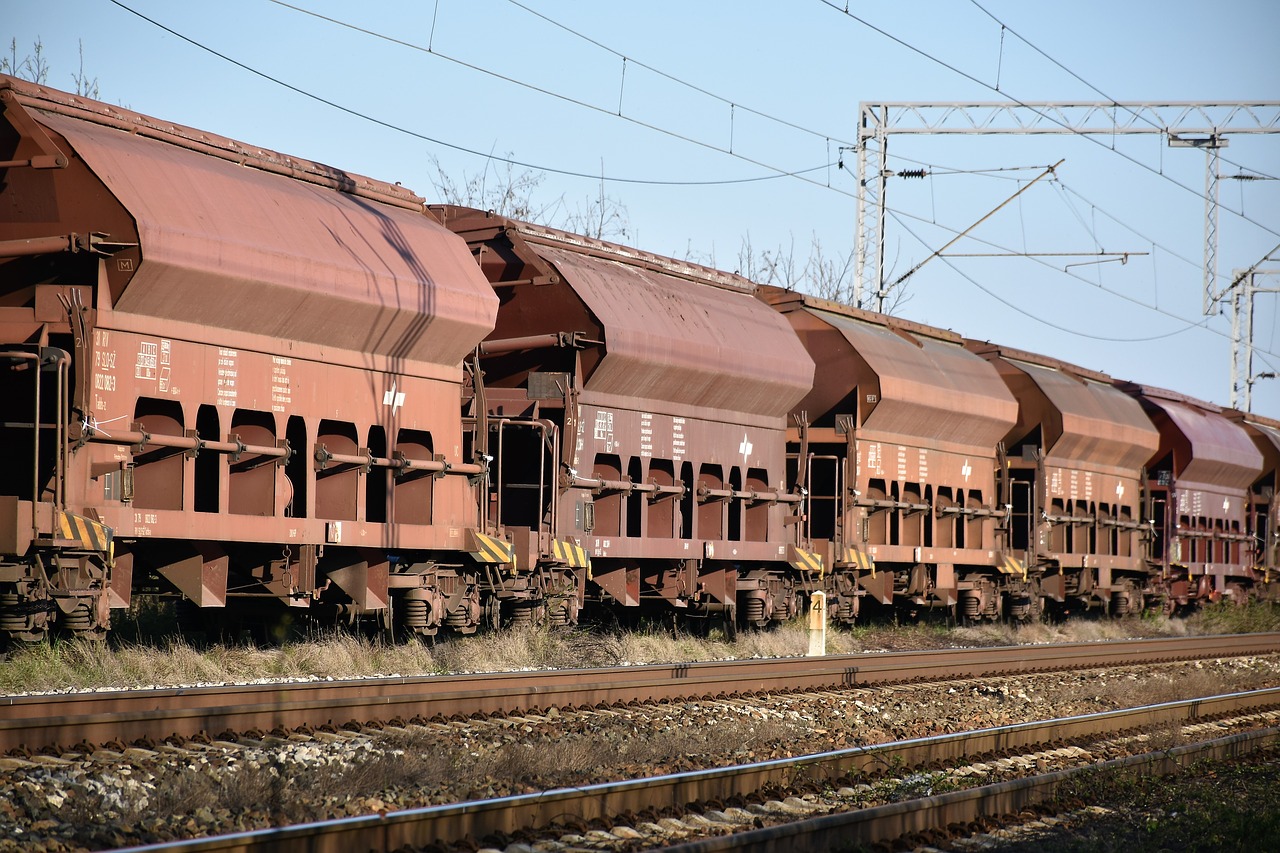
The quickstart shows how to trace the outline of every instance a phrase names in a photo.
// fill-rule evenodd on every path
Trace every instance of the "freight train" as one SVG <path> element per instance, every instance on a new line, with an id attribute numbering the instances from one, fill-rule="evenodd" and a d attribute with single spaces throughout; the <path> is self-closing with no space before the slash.
<path id="1" fill-rule="evenodd" d="M 265 626 L 289 614 L 425 637 L 517 624 L 576 624 L 584 613 L 671 617 L 693 626 L 765 627 L 823 601 L 830 622 L 849 625 L 872 610 L 1022 621 L 1089 608 L 1118 615 L 1275 594 L 1280 423 L 931 327 L 761 285 L 729 273 L 475 210 L 429 205 L 409 190 L 11 78 L 0 79 L 0 636 L 35 641 L 55 631 L 100 638 L 136 594 L 173 598 L 184 621 Z"/>

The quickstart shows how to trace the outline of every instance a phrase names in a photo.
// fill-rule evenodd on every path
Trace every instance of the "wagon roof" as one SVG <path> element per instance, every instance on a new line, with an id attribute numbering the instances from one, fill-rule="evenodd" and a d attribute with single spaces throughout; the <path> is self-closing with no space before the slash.
<path id="1" fill-rule="evenodd" d="M 1135 476 L 1159 447 L 1160 433 L 1143 411 L 1140 403 L 1114 386 L 1107 375 L 1054 359 L 993 344 L 969 341 L 970 350 L 1009 366 L 1001 370 L 1019 403 L 1019 422 L 1012 440 L 1020 439 L 1038 425 L 1048 461 Z"/>
<path id="2" fill-rule="evenodd" d="M 1229 410 L 1223 413 L 1230 419 L 1242 425 L 1253 439 L 1264 459 L 1264 473 L 1268 473 L 1280 471 L 1280 421 L 1254 413 Z"/>
<path id="3" fill-rule="evenodd" d="M 828 408 L 833 404 L 845 404 L 856 389 L 862 427 L 886 434 L 928 440 L 943 445 L 980 450 L 993 457 L 996 445 L 1016 422 L 1018 405 L 991 363 L 964 348 L 962 338 L 953 332 L 853 308 L 796 293 L 766 288 L 761 295 L 784 313 L 801 312 L 838 333 L 848 345 L 834 350 L 829 342 L 802 335 L 823 368 L 816 381 L 824 401 L 816 408 Z"/>
<path id="4" fill-rule="evenodd" d="M 1252 485 L 1262 468 L 1262 455 L 1243 427 L 1227 418 L 1219 406 L 1164 389 L 1130 383 L 1119 383 L 1120 388 L 1144 401 L 1144 406 L 1153 413 L 1153 420 L 1161 432 L 1161 446 L 1153 463 L 1172 450 L 1174 457 L 1174 474 L 1183 485 L 1190 483 L 1229 489 L 1241 489 Z"/>
<path id="5" fill-rule="evenodd" d="M 319 344 L 340 349 L 455 367 L 493 326 L 497 300 L 461 241 L 425 214 L 420 199 L 402 188 L 54 91 L 6 80 L 1 88 L 47 130 L 63 139 L 135 222 L 141 259 L 126 286 L 114 296 L 114 310 Z"/>
<path id="6" fill-rule="evenodd" d="M 630 398 L 638 405 L 645 401 L 686 405 L 780 419 L 810 390 L 815 364 L 783 318 L 752 295 L 756 285 L 743 277 L 695 264 L 465 208 L 432 208 L 448 225 L 476 245 L 505 239 L 503 273 L 521 277 L 513 282 L 498 278 L 494 286 L 535 287 L 551 284 L 567 287 L 602 333 L 604 355 L 585 378 L 584 392 Z M 573 318 L 539 318 L 537 323 L 573 322 Z"/>

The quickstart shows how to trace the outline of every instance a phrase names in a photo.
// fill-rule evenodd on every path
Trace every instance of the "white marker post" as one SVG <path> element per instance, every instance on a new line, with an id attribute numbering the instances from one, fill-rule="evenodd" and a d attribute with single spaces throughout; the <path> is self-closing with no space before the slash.
<path id="1" fill-rule="evenodd" d="M 817 591 L 811 594 L 809 621 L 809 643 L 808 656 L 826 656 L 826 620 L 825 592 Z"/>

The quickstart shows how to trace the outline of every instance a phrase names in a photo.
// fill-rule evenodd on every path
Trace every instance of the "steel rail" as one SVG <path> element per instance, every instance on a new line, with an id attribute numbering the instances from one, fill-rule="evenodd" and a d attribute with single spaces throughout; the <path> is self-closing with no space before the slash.
<path id="1" fill-rule="evenodd" d="M 773 786 L 791 786 L 800 781 L 824 781 L 884 767 L 911 767 L 927 761 L 945 760 L 1145 727 L 1191 722 L 1211 717 L 1280 706 L 1280 687 L 1094 714 L 1034 722 L 729 767 L 408 810 L 129 848 L 121 853 L 325 853 L 359 849 L 391 850 L 435 841 L 443 843 L 546 826 L 569 814 L 586 822 L 620 815 L 751 795 Z M 955 816 L 961 807 L 984 813 L 1012 812 L 1025 803 L 1027 779 L 843 814 L 810 819 L 765 830 L 715 838 L 674 848 L 682 851 L 738 849 L 737 842 L 766 845 L 746 849 L 794 851 L 801 830 L 785 828 L 808 824 L 807 832 L 827 831 L 822 821 L 833 821 L 835 826 L 859 826 L 874 812 L 874 836 L 847 836 L 843 841 L 869 843 L 969 818 Z M 1074 771 L 1037 776 L 1035 792 L 1051 791 Z M 1084 768 L 1090 770 L 1119 766 L 1134 759 L 1120 759 Z M 1244 737 L 1237 735 L 1214 742 L 1244 743 Z M 1267 729 L 1271 741 L 1280 739 L 1279 729 Z M 916 810 L 943 817 L 916 818 Z"/>
<path id="2" fill-rule="evenodd" d="M 232 732 L 261 731 L 386 720 L 536 712 L 540 710 L 762 693 L 799 692 L 893 683 L 966 678 L 1088 667 L 1092 668 L 1280 652 L 1280 633 L 907 652 L 512 673 L 384 678 L 327 682 L 305 682 L 0 697 L 0 753 L 23 749 L 33 751 L 55 744 L 122 742 Z"/>
<path id="3" fill-rule="evenodd" d="M 728 850 L 750 853 L 789 853 L 797 849 L 844 849 L 894 840 L 907 835 L 972 822 L 984 816 L 1016 814 L 1027 807 L 1056 799 L 1064 785 L 1087 775 L 1134 771 L 1147 775 L 1161 775 L 1175 772 L 1197 761 L 1229 759 L 1280 745 L 1280 728 L 1272 727 L 1055 772 L 839 814 L 828 815 L 741 833 L 658 848 L 666 853 L 716 853 Z"/>

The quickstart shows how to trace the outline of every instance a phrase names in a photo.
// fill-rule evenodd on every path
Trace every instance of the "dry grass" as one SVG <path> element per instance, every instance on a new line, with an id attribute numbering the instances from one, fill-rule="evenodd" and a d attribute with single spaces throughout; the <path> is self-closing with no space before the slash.
<path id="1" fill-rule="evenodd" d="M 528 669 L 571 668 L 799 656 L 808 649 L 807 620 L 801 619 L 762 632 L 742 632 L 735 643 L 726 642 L 723 635 L 699 638 L 658 629 L 620 633 L 587 630 L 563 631 L 534 628 L 511 629 L 498 634 L 451 639 L 433 646 L 417 643 L 390 645 L 345 633 L 332 633 L 274 647 L 216 644 L 198 648 L 180 639 L 145 645 L 118 641 L 110 646 L 84 641 L 67 641 L 16 649 L 0 662 L 0 693 L 10 693 L 150 685 L 169 686 L 285 678 L 337 679 L 369 675 L 420 675 L 450 672 L 492 672 Z M 1129 638 L 1280 629 L 1280 606 L 1260 604 L 1249 607 L 1224 606 L 1209 608 L 1189 619 L 1078 619 L 1064 624 L 998 625 L 951 628 L 936 622 L 899 626 L 864 626 L 827 632 L 828 655 L 872 651 L 1097 641 Z"/>
<path id="2" fill-rule="evenodd" d="M 613 666 L 623 663 L 621 637 L 584 630 L 562 631 L 529 627 L 506 630 L 493 634 L 452 639 L 438 644 L 432 651 L 433 658 L 442 671 L 457 672 L 492 672 L 525 669 L 567 668 Z"/>

